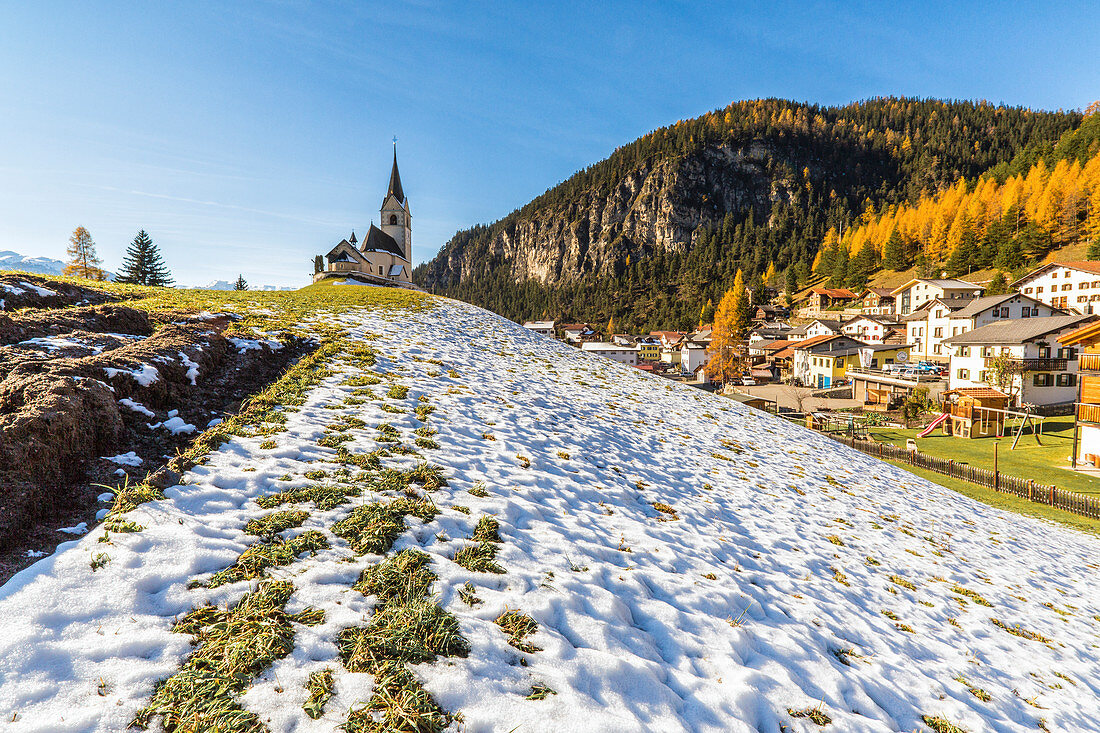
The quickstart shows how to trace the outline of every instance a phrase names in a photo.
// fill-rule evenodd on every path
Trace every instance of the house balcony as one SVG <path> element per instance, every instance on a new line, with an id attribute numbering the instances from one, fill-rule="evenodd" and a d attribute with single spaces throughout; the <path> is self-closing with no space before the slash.
<path id="1" fill-rule="evenodd" d="M 1095 371 L 1100 372 L 1100 353 L 1084 353 L 1078 355 L 1078 367 L 1080 371 Z"/>
<path id="2" fill-rule="evenodd" d="M 1018 358 L 1009 360 L 1014 364 L 1021 366 L 1025 371 L 1049 372 L 1066 371 L 1068 359 L 1064 358 Z M 998 357 L 986 357 L 984 363 L 987 368 L 991 367 Z"/>
<path id="3" fill-rule="evenodd" d="M 1077 418 L 1078 422 L 1095 424 L 1100 425 L 1100 404 L 1079 403 L 1077 407 Z"/>

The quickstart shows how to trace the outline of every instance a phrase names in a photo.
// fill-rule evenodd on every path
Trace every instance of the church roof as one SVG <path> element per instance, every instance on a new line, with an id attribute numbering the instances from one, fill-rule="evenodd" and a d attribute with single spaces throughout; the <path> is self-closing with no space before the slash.
<path id="1" fill-rule="evenodd" d="M 396 147 L 394 147 L 394 152 L 393 163 L 386 197 L 393 195 L 401 204 L 405 204 L 405 196 L 402 187 L 398 167 L 396 156 Z"/>
<path id="2" fill-rule="evenodd" d="M 368 234 L 364 240 L 361 250 L 365 252 L 368 251 L 385 251 L 404 258 L 405 256 L 397 242 L 389 235 L 384 232 L 372 223 Z"/>

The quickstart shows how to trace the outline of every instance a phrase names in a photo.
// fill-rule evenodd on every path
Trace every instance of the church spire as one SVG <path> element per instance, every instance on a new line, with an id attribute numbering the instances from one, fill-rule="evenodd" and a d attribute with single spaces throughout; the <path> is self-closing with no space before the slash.
<path id="1" fill-rule="evenodd" d="M 393 163 L 388 187 L 387 196 L 392 195 L 402 204 L 406 203 L 402 187 L 398 167 L 396 155 L 396 136 L 394 139 L 394 146 Z"/>

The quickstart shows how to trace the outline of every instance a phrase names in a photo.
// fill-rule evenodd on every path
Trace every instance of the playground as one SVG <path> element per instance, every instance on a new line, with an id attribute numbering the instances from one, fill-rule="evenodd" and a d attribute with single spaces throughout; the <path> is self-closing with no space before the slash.
<path id="1" fill-rule="evenodd" d="M 1010 450 L 1016 433 L 1015 422 L 1010 420 L 1004 427 L 1005 436 L 998 441 L 998 468 L 1003 473 L 1053 484 L 1065 489 L 1086 494 L 1100 494 L 1100 474 L 1070 471 L 1069 457 L 1072 451 L 1074 421 L 1072 416 L 1044 418 L 1039 443 L 1029 426 L 1024 430 L 1014 450 Z M 904 447 L 908 439 L 915 439 L 918 450 L 929 455 L 965 463 L 992 470 L 995 438 L 965 439 L 943 434 L 938 427 L 925 437 L 918 437 L 923 430 L 868 427 L 867 434 L 875 440 Z"/>

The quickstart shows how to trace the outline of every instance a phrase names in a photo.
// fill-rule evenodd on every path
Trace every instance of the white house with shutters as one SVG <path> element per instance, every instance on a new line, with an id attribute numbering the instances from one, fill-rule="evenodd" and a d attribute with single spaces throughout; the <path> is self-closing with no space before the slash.
<path id="1" fill-rule="evenodd" d="M 985 325 L 944 340 L 943 345 L 950 348 L 949 389 L 995 385 L 990 362 L 999 357 L 1006 357 L 1027 371 L 1015 377 L 1007 391 L 1014 399 L 1015 407 L 1027 403 L 1039 406 L 1071 403 L 1075 400 L 1077 383 L 1077 350 L 1058 343 L 1058 338 L 1100 317 L 1093 315 L 1058 315 L 1023 319 L 1009 319 Z"/>
<path id="2" fill-rule="evenodd" d="M 1054 307 L 1083 314 L 1089 314 L 1100 311 L 1100 262 L 1084 261 L 1073 261 L 1069 262 L 1054 262 L 1043 265 L 1013 283 L 1012 286 L 1021 293 Z"/>
<path id="3" fill-rule="evenodd" d="M 955 304 L 961 307 L 968 301 L 982 294 L 983 288 L 976 284 L 956 279 L 943 279 L 915 278 L 895 289 L 889 294 L 894 297 L 894 311 L 897 316 L 904 317 L 915 311 L 925 304 L 937 299 L 947 303 Z"/>

